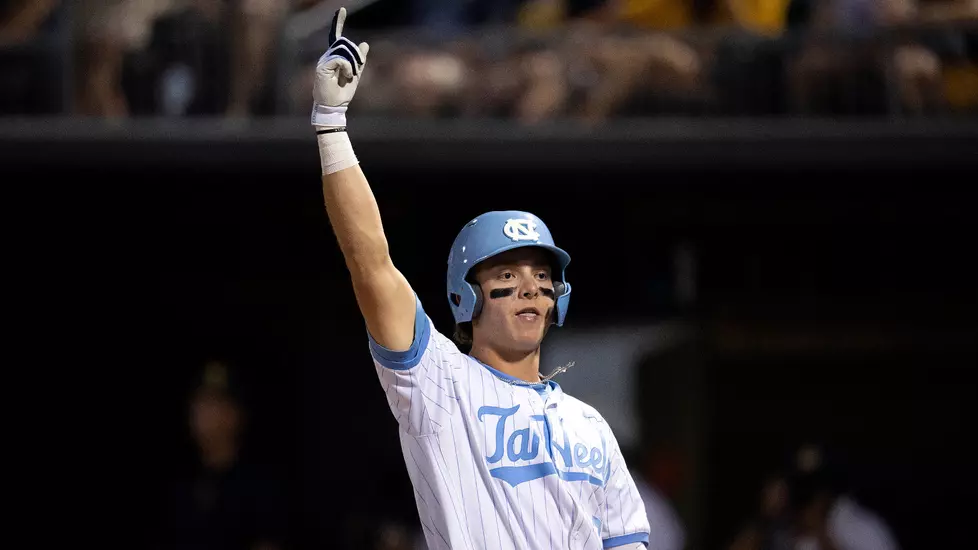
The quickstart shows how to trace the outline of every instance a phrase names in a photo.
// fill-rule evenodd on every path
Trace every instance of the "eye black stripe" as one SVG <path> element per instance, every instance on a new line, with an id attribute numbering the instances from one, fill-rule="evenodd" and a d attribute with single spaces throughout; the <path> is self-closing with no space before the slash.
<path id="1" fill-rule="evenodd" d="M 490 298 L 495 299 L 507 297 L 513 295 L 516 289 L 511 287 L 509 288 L 502 288 L 494 289 L 490 290 Z"/>

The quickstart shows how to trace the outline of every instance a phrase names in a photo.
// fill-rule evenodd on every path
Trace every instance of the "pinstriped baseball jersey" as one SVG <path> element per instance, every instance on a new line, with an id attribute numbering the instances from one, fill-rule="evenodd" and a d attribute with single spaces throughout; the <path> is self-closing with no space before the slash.
<path id="1" fill-rule="evenodd" d="M 414 489 L 420 518 L 429 549 L 465 549 L 588 550 L 648 543 L 649 525 L 641 497 L 627 469 L 612 431 L 597 410 L 566 394 L 555 382 L 531 384 L 508 376 L 460 352 L 451 340 L 437 332 L 418 301 L 413 345 L 406 352 L 391 352 L 369 338 L 371 352 L 390 407 L 398 423 L 403 455 Z"/>

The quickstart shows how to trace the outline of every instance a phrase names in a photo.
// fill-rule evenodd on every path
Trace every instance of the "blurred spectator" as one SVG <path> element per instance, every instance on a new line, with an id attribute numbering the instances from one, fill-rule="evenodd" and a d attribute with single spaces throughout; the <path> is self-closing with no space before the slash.
<path id="1" fill-rule="evenodd" d="M 636 103 L 631 109 L 653 114 L 657 112 L 712 111 L 718 114 L 772 114 L 777 108 L 781 79 L 779 73 L 779 45 L 776 41 L 784 29 L 784 22 L 789 0 L 615 0 L 612 4 L 618 18 L 640 29 L 653 32 L 669 32 L 667 36 L 646 39 L 644 45 L 655 63 L 645 76 L 645 101 Z"/>
<path id="2" fill-rule="evenodd" d="M 363 102 L 351 108 L 355 110 L 415 117 L 435 118 L 464 116 L 513 118 L 530 123 L 563 114 L 567 94 L 565 61 L 546 41 L 528 40 L 514 33 L 507 33 L 507 43 L 499 48 L 473 37 L 451 41 L 401 43 L 387 42 L 371 49 L 373 73 L 365 77 L 364 91 L 371 88 Z"/>
<path id="3" fill-rule="evenodd" d="M 906 112 L 914 114 L 943 110 L 944 105 L 943 82 L 942 78 L 943 64 L 939 55 L 945 44 L 936 43 L 924 37 L 909 37 L 898 41 L 890 59 L 884 59 L 884 63 L 889 65 L 893 73 L 900 107 Z M 884 29 L 925 22 L 921 9 L 923 2 L 916 0 L 891 0 L 879 3 L 879 11 L 877 18 Z"/>
<path id="4" fill-rule="evenodd" d="M 568 71 L 567 58 L 555 50 L 553 46 L 538 42 L 525 45 L 514 54 L 508 80 L 517 79 L 511 88 L 516 94 L 513 98 L 511 117 L 525 124 L 532 124 L 552 119 L 565 114 L 570 97 L 570 88 L 568 84 Z M 507 79 L 507 75 L 500 75 L 496 78 Z"/>
<path id="5" fill-rule="evenodd" d="M 154 20 L 176 7 L 176 0 L 77 0 L 74 15 L 77 26 L 78 48 L 76 70 L 76 112 L 83 115 L 105 117 L 122 117 L 129 114 L 129 106 L 122 84 L 122 73 L 126 54 L 147 46 Z"/>
<path id="6" fill-rule="evenodd" d="M 624 26 L 640 31 L 615 35 L 607 33 L 599 40 L 580 41 L 583 47 L 572 58 L 591 63 L 595 77 L 581 110 L 586 120 L 597 121 L 613 116 L 695 113 L 724 108 L 739 114 L 751 111 L 769 114 L 780 86 L 776 39 L 783 29 L 788 0 L 610 0 L 603 2 L 585 0 L 587 17 L 616 29 Z"/>
<path id="7" fill-rule="evenodd" d="M 62 85 L 66 62 L 61 44 L 65 44 L 63 17 L 57 0 L 0 0 L 0 94 L 0 115 L 53 114 L 63 109 Z"/>
<path id="8" fill-rule="evenodd" d="M 533 122 L 567 110 L 593 123 L 626 113 L 637 104 L 642 108 L 648 106 L 648 97 L 664 94 L 675 97 L 692 94 L 697 88 L 701 70 L 699 54 L 679 38 L 661 33 L 623 34 L 617 31 L 623 22 L 644 29 L 669 29 L 670 21 L 652 17 L 653 24 L 647 26 L 637 25 L 631 11 L 632 4 L 591 0 L 531 0 L 523 6 L 518 20 L 522 27 L 532 30 L 545 30 L 566 26 L 566 41 L 555 54 L 540 54 L 531 59 L 525 73 L 531 84 L 520 114 L 523 120 Z M 543 100 L 549 92 L 556 95 L 549 103 Z"/>
<path id="9" fill-rule="evenodd" d="M 911 33 L 903 35 L 894 33 L 893 29 L 919 22 L 917 0 L 793 0 L 791 22 L 794 27 L 805 30 L 807 36 L 798 52 L 790 60 L 789 85 L 796 110 L 805 113 L 832 114 L 883 114 L 895 107 L 910 113 L 934 112 L 943 108 L 942 73 L 941 61 L 934 51 Z M 887 93 L 891 85 L 895 91 L 895 105 L 891 106 Z"/>
<path id="10" fill-rule="evenodd" d="M 685 105 L 696 101 L 703 96 L 703 62 L 700 53 L 683 40 L 666 34 L 653 33 L 628 36 L 609 36 L 601 40 L 597 47 L 590 48 L 591 55 L 580 57 L 590 61 L 596 74 L 591 88 L 587 91 L 581 111 L 586 120 L 596 123 L 611 117 L 653 115 L 683 110 Z"/>
<path id="11" fill-rule="evenodd" d="M 286 515 L 283 494 L 277 482 L 254 462 L 249 460 L 243 445 L 247 418 L 240 379 L 224 362 L 210 362 L 205 367 L 189 404 L 189 428 L 198 453 L 194 468 L 173 483 L 167 510 L 157 536 L 157 548 L 249 550 L 282 550 L 286 543 Z"/>
<path id="12" fill-rule="evenodd" d="M 5 48 L 24 43 L 36 37 L 44 24 L 58 6 L 58 0 L 5 0 L 0 3 L 0 48 Z"/>
<path id="13" fill-rule="evenodd" d="M 783 475 L 773 475 L 764 481 L 762 485 L 759 502 L 754 516 L 736 537 L 729 550 L 794 550 L 790 521 L 788 517 L 788 484 Z"/>
<path id="14" fill-rule="evenodd" d="M 243 116 L 251 113 L 266 83 L 270 55 L 276 44 L 282 19 L 290 7 L 289 1 L 272 0 L 79 0 L 75 10 L 79 35 L 76 111 L 84 115 L 107 117 L 122 117 L 130 114 L 130 105 L 123 87 L 123 68 L 128 55 L 145 50 L 153 37 L 156 24 L 164 17 L 176 18 L 189 12 L 196 16 L 191 22 L 205 28 L 197 35 L 200 39 L 196 46 L 213 45 L 206 39 L 214 35 L 221 36 L 221 29 L 228 26 L 231 39 L 228 47 L 230 80 L 228 93 L 218 104 L 202 109 L 206 115 L 222 112 L 230 116 Z M 179 115 L 194 111 L 191 106 L 200 95 L 201 81 L 215 78 L 214 71 L 194 67 L 194 59 L 182 60 L 188 67 L 159 67 L 158 84 L 162 89 L 152 91 L 163 96 L 155 109 Z M 185 49 L 194 45 L 185 33 L 177 47 Z M 185 57 L 201 56 L 206 52 L 195 52 Z"/>
<path id="15" fill-rule="evenodd" d="M 448 48 L 401 47 L 397 50 L 398 61 L 393 67 L 396 92 L 402 103 L 401 114 L 412 116 L 437 117 L 455 114 L 456 102 L 463 88 L 466 84 L 467 70 L 465 63 L 455 52 Z"/>
<path id="16" fill-rule="evenodd" d="M 675 451 L 659 448 L 646 450 L 639 474 L 634 481 L 643 501 L 650 526 L 649 548 L 660 550 L 684 550 L 686 543 L 686 535 L 683 523 L 675 509 L 673 503 L 681 490 L 683 483 L 682 462 Z"/>
<path id="17" fill-rule="evenodd" d="M 268 70 L 268 66 L 273 59 L 271 54 L 276 46 L 282 20 L 289 12 L 290 4 L 289 0 L 237 0 L 235 9 L 231 12 L 231 87 L 226 114 L 232 116 L 248 116 L 254 112 L 256 101 L 266 89 Z"/>
<path id="18" fill-rule="evenodd" d="M 895 550 L 899 548 L 893 533 L 883 519 L 857 502 L 849 491 L 843 470 L 840 465 L 831 463 L 820 446 L 807 445 L 799 448 L 791 469 L 783 476 L 774 476 L 764 484 L 759 515 L 738 535 L 730 550 Z"/>
<path id="19" fill-rule="evenodd" d="M 937 32 L 943 35 L 944 48 L 941 55 L 943 91 L 944 98 L 948 106 L 956 112 L 978 112 L 978 30 L 973 23 L 978 23 L 978 0 L 921 0 L 918 9 L 918 19 L 921 23 L 940 25 Z"/>

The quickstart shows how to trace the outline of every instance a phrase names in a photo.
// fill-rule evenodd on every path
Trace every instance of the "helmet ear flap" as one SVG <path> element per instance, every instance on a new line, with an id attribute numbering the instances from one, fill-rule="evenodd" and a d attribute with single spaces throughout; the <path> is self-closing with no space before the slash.
<path id="1" fill-rule="evenodd" d="M 561 281 L 554 281 L 553 286 L 554 293 L 556 297 L 562 296 L 565 292 L 565 284 Z"/>
<path id="2" fill-rule="evenodd" d="M 562 281 L 554 284 L 556 301 L 555 306 L 556 318 L 554 323 L 558 326 L 563 326 L 564 321 L 569 303 L 570 295 L 572 288 L 570 284 Z"/>
<path id="3" fill-rule="evenodd" d="M 468 283 L 472 289 L 475 296 L 475 301 L 472 312 L 472 320 L 479 316 L 483 303 L 483 298 L 481 289 L 480 285 L 472 283 Z"/>

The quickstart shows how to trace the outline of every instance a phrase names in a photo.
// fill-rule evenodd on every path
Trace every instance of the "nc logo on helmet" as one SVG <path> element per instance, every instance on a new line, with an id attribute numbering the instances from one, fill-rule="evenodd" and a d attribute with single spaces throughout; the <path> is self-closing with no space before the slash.
<path id="1" fill-rule="evenodd" d="M 527 219 L 508 219 L 503 229 L 504 234 L 513 241 L 538 241 L 540 236 L 536 229 L 537 224 L 531 220 Z"/>

